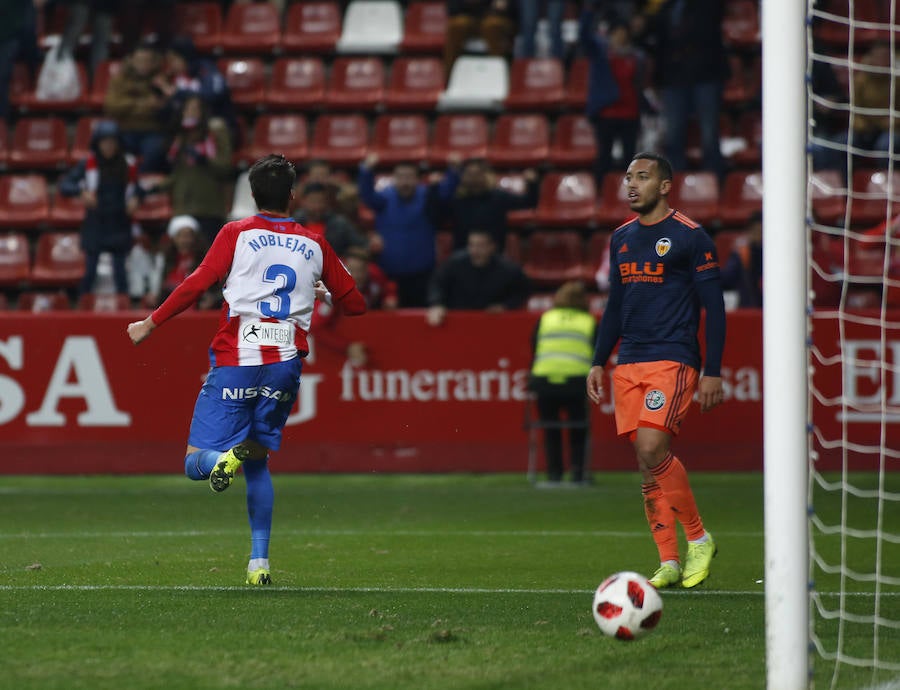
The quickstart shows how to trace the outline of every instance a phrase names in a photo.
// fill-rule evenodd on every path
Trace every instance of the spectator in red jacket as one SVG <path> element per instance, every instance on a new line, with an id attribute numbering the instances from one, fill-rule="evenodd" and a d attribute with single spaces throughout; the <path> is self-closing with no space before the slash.
<path id="1" fill-rule="evenodd" d="M 616 19 L 610 23 L 605 35 L 594 30 L 594 12 L 584 11 L 580 21 L 580 44 L 590 61 L 590 84 L 586 115 L 593 125 L 596 133 L 597 153 L 594 170 L 597 186 L 601 185 L 604 177 L 613 167 L 612 152 L 616 141 L 621 145 L 621 160 L 615 164 L 616 168 L 625 167 L 635 154 L 640 127 L 646 59 L 642 51 L 633 45 L 629 25 Z"/>

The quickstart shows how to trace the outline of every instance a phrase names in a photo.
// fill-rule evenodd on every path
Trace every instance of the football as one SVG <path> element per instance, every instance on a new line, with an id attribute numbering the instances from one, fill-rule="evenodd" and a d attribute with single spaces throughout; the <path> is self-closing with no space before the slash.
<path id="1" fill-rule="evenodd" d="M 620 572 L 610 576 L 600 584 L 595 593 L 593 603 L 593 616 L 601 631 L 606 635 L 621 640 L 634 640 L 646 635 L 656 627 L 662 614 L 662 599 L 657 591 L 644 576 L 634 572 Z"/>

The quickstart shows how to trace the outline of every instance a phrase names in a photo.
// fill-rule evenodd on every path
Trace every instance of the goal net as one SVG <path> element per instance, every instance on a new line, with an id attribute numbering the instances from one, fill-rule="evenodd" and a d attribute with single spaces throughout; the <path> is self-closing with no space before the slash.
<path id="1" fill-rule="evenodd" d="M 806 36 L 807 194 L 807 284 L 809 289 L 808 388 L 809 625 L 811 682 L 818 688 L 900 688 L 900 375 L 900 92 L 900 31 L 897 0 L 808 0 Z"/>

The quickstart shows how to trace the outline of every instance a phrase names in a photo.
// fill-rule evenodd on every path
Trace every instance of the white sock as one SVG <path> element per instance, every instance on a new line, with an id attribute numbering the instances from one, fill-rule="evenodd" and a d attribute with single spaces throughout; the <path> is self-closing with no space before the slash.
<path id="1" fill-rule="evenodd" d="M 269 560 L 266 558 L 258 558 L 249 560 L 248 568 L 248 572 L 252 572 L 261 569 L 269 570 Z"/>
<path id="2" fill-rule="evenodd" d="M 672 567 L 680 571 L 680 564 L 678 561 L 672 560 L 668 560 L 661 563 L 661 566 L 665 566 L 667 565 Z"/>
<path id="3" fill-rule="evenodd" d="M 709 540 L 709 534 L 705 531 L 704 534 L 701 538 L 695 540 L 691 540 L 690 543 L 696 544 L 700 544 L 705 543 Z"/>

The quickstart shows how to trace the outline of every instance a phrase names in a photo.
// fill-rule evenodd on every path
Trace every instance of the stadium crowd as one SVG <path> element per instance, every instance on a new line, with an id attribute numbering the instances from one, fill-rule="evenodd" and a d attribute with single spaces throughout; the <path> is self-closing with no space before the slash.
<path id="1" fill-rule="evenodd" d="M 637 150 L 665 152 L 676 172 L 672 204 L 713 233 L 739 306 L 760 306 L 759 216 L 761 206 L 758 1 L 748 0 L 584 0 L 467 0 L 397 3 L 406 36 L 392 53 L 349 57 L 337 46 L 355 2 L 126 2 L 119 0 L 11 0 L 0 12 L 0 167 L 0 224 L 4 231 L 1 265 L 10 266 L 24 254 L 26 267 L 0 273 L 6 307 L 37 309 L 69 304 L 97 308 L 154 307 L 198 263 L 225 221 L 248 213 L 241 186 L 247 165 L 265 152 L 284 152 L 301 171 L 293 211 L 297 220 L 323 233 L 341 255 L 358 263 L 358 283 L 376 276 L 381 306 L 451 308 L 546 308 L 556 287 L 573 278 L 588 282 L 595 308 L 602 304 L 608 236 L 629 215 L 621 193 L 622 171 Z M 500 107 L 466 109 L 460 116 L 426 104 L 394 106 L 382 87 L 372 103 L 330 97 L 342 78 L 351 90 L 373 70 L 383 83 L 393 83 L 407 60 L 437 67 L 443 89 L 463 56 L 500 56 L 508 69 L 510 93 Z M 302 106 L 278 98 L 296 96 L 291 71 L 323 71 L 326 97 Z M 288 36 L 326 24 L 330 11 L 336 12 L 336 34 L 319 46 L 292 47 Z M 452 282 L 478 276 L 482 286 L 503 283 L 515 272 L 515 294 L 488 299 L 478 290 L 455 290 Z M 412 41 L 413 14 L 426 16 L 443 31 L 429 45 Z M 334 143 L 359 116 L 364 130 L 360 150 L 338 153 Z M 428 151 L 406 157 L 396 146 L 423 121 Z M 45 207 L 36 217 L 18 217 L 14 203 L 34 192 Z M 319 127 L 332 115 L 343 119 L 320 146 Z M 839 168 L 826 144 L 815 156 L 826 168 Z M 71 270 L 53 274 L 53 260 L 69 256 Z M 867 122 L 866 136 L 878 142 L 878 123 Z M 486 125 L 481 146 L 464 144 Z M 845 84 L 828 74 L 838 99 Z M 200 306 L 216 307 L 221 298 L 211 294 Z M 883 60 L 883 47 L 872 45 L 872 60 Z M 875 85 L 858 84 L 863 93 L 874 94 Z M 558 85 L 558 91 L 540 91 L 548 81 Z M 533 89 L 538 98 L 515 104 Z M 43 148 L 52 158 L 27 155 Z M 62 122 L 62 143 L 52 139 Z M 476 260 L 472 245 L 485 245 Z"/>

